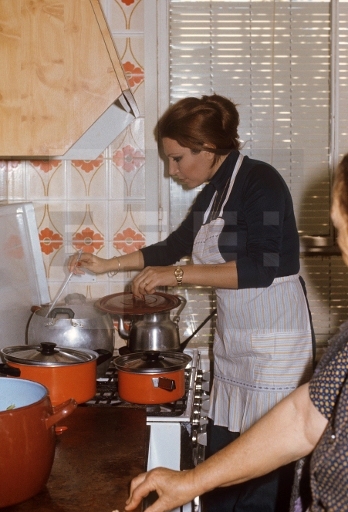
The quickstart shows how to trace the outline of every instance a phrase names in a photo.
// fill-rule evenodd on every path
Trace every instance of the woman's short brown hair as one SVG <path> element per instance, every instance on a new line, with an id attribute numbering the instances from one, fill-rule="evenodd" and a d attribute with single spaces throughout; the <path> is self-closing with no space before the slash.
<path id="1" fill-rule="evenodd" d="M 240 148 L 240 143 L 237 129 L 239 124 L 239 114 L 235 104 L 227 98 L 215 94 L 210 96 L 202 96 L 202 98 L 188 97 L 180 100 L 169 108 L 158 122 L 157 130 L 158 140 L 165 138 L 169 138 L 174 140 L 180 145 L 188 148 L 195 152 L 206 151 L 210 151 L 216 155 L 214 162 L 218 161 L 220 156 L 228 154 L 231 150 Z"/>

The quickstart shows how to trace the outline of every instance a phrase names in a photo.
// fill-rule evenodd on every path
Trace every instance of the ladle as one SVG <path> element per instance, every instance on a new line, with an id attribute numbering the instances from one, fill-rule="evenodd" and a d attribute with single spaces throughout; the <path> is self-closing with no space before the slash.
<path id="1" fill-rule="evenodd" d="M 78 252 L 78 255 L 74 266 L 72 271 L 69 274 L 63 283 L 56 296 L 54 300 L 48 310 L 46 314 L 46 318 L 48 317 L 51 311 L 52 311 L 60 297 L 67 285 L 74 273 L 74 271 L 81 257 L 83 251 L 81 248 Z"/>

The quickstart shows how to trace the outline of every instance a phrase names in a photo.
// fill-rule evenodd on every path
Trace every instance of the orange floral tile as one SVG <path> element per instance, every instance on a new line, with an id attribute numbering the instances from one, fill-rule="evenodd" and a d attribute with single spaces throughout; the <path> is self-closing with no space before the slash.
<path id="1" fill-rule="evenodd" d="M 102 163 L 103 163 L 104 159 L 103 155 L 100 155 L 97 159 L 93 160 L 72 160 L 72 164 L 77 168 L 87 173 L 94 171 L 99 168 Z"/>
<path id="2" fill-rule="evenodd" d="M 56 169 L 61 163 L 61 161 L 59 160 L 31 160 L 30 162 L 34 167 L 43 172 L 46 173 Z"/>
<path id="3" fill-rule="evenodd" d="M 63 240 L 62 236 L 58 233 L 54 233 L 50 228 L 45 228 L 39 232 L 39 238 L 40 242 L 41 250 L 44 254 L 48 255 L 57 250 L 61 248 L 63 244 Z"/>
<path id="4" fill-rule="evenodd" d="M 138 66 L 134 65 L 132 62 L 126 61 L 128 62 L 123 63 L 123 68 L 127 78 L 128 82 L 128 83 L 131 88 L 140 83 L 144 80 L 144 73 L 143 69 Z"/>
<path id="5" fill-rule="evenodd" d="M 140 233 L 131 228 L 126 228 L 121 232 L 117 233 L 114 237 L 113 246 L 118 250 L 126 254 L 133 252 L 140 249 L 140 248 L 144 247 L 145 243 L 145 237 Z"/>
<path id="6" fill-rule="evenodd" d="M 104 246 L 104 238 L 101 234 L 96 232 L 90 228 L 87 227 L 80 232 L 76 233 L 73 238 L 73 244 L 76 249 L 82 249 L 84 252 L 93 253 L 99 249 Z"/>
<path id="7" fill-rule="evenodd" d="M 122 168 L 124 171 L 129 172 L 133 171 L 143 165 L 145 161 L 145 157 L 142 151 L 138 150 L 130 145 L 128 145 L 118 150 L 113 153 L 113 161 L 117 167 Z"/>

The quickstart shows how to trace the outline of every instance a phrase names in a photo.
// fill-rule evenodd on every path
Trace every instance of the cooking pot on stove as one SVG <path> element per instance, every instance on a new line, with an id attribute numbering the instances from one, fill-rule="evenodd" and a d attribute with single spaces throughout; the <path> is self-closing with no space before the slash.
<path id="1" fill-rule="evenodd" d="M 108 313 L 94 307 L 94 303 L 87 301 L 85 295 L 74 293 L 66 296 L 63 303 L 58 303 L 46 317 L 49 310 L 49 306 L 44 306 L 34 310 L 28 326 L 27 339 L 28 345 L 39 345 L 43 342 L 52 342 L 61 347 L 66 347 L 76 349 L 82 348 L 92 350 L 106 350 L 110 352 L 110 358 L 112 357 L 114 348 L 114 327 L 112 318 Z M 108 369 L 110 359 L 102 364 L 98 365 L 97 372 L 97 377 L 103 377 Z"/>
<path id="2" fill-rule="evenodd" d="M 133 353 L 117 357 L 114 362 L 115 365 L 118 370 L 118 391 L 120 398 L 128 402 L 140 404 L 157 404 L 173 402 L 183 397 L 185 393 L 185 369 L 192 359 L 189 355 L 177 351 L 160 353 L 157 351 L 149 351 L 141 354 L 137 353 Z"/>
<path id="3" fill-rule="evenodd" d="M 52 407 L 47 390 L 43 385 L 26 380 L 1 377 L 0 382 L 0 431 L 1 435 L 0 448 L 0 508 L 16 504 L 26 500 L 39 493 L 46 484 L 50 474 L 54 458 L 56 437 L 55 424 L 72 412 L 76 407 L 76 402 L 72 399 L 56 407 Z"/>
<path id="4" fill-rule="evenodd" d="M 51 401 L 54 406 L 72 397 L 77 403 L 83 403 L 94 397 L 96 392 L 97 365 L 110 358 L 110 352 L 99 350 L 100 354 L 95 351 L 83 349 L 76 350 L 58 346 L 50 342 L 42 342 L 39 346 L 29 345 L 5 347 L 0 352 L 2 359 L 6 364 L 0 366 L 0 373 L 8 374 L 40 383 L 48 388 Z"/>
<path id="5" fill-rule="evenodd" d="M 167 351 L 173 351 L 181 349 L 178 323 L 180 319 L 180 314 L 185 306 L 187 301 L 184 297 L 177 295 L 172 295 L 160 292 L 149 295 L 145 295 L 143 300 L 135 298 L 132 293 L 121 293 L 110 295 L 98 300 L 95 304 L 96 307 L 115 316 L 118 320 L 118 331 L 121 337 L 126 340 L 130 352 L 158 351 L 162 352 Z M 170 310 L 178 308 L 176 313 L 171 320 L 170 314 Z"/>

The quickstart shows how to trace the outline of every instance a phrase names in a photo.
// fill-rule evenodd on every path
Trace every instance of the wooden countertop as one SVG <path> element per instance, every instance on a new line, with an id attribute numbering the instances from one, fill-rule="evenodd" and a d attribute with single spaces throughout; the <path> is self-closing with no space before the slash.
<path id="1" fill-rule="evenodd" d="M 144 409 L 121 407 L 105 406 L 79 407 L 58 425 L 67 426 L 67 430 L 57 437 L 57 442 L 54 463 L 46 488 L 36 496 L 20 504 L 0 509 L 9 512 L 26 512 L 30 511 L 41 512 L 112 512 L 116 510 L 123 512 L 131 479 L 146 469 L 149 435 L 149 429 L 146 425 L 146 413 Z M 137 511 L 142 511 L 140 506 Z"/>

